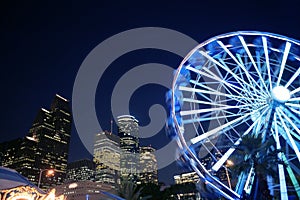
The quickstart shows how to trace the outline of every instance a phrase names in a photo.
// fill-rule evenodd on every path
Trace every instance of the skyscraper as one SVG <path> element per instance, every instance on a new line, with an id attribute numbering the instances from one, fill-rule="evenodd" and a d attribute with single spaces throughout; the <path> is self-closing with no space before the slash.
<path id="1" fill-rule="evenodd" d="M 119 144 L 120 140 L 118 136 L 111 133 L 112 132 L 105 131 L 100 133 L 96 134 L 96 137 L 94 147 L 94 161 L 96 164 L 95 181 L 99 183 L 104 183 L 110 185 L 114 188 L 116 189 L 118 180 L 119 179 L 120 163 L 120 146 Z"/>
<path id="2" fill-rule="evenodd" d="M 157 162 L 155 154 L 154 155 L 155 150 L 154 148 L 150 146 L 145 146 L 147 147 L 140 147 L 140 162 L 139 166 L 140 170 L 139 177 L 139 181 L 142 183 L 151 183 L 158 184 L 157 166 Z"/>
<path id="3" fill-rule="evenodd" d="M 193 183 L 197 183 L 200 180 L 199 177 L 196 172 L 185 172 L 187 173 L 178 174 L 180 175 L 175 175 L 174 178 L 175 184 Z"/>
<path id="4" fill-rule="evenodd" d="M 71 128 L 71 122 L 72 118 L 69 103 L 69 101 L 57 94 L 51 104 L 51 109 L 49 110 L 42 108 L 39 111 L 27 136 L 26 137 L 1 144 L 1 155 L 3 155 L 3 165 L 12 168 L 16 170 L 31 181 L 36 184 L 40 181 L 42 188 L 48 188 L 53 185 L 61 184 L 66 175 L 66 171 L 69 147 Z M 55 171 L 54 176 L 47 177 L 46 169 L 52 169 Z"/>
<path id="5" fill-rule="evenodd" d="M 121 178 L 126 176 L 131 175 L 135 178 L 137 178 L 138 174 L 139 156 L 139 137 L 138 120 L 134 117 L 130 115 L 124 115 L 117 117 L 118 132 L 120 139 L 120 145 L 121 151 L 120 160 Z"/>
<path id="6" fill-rule="evenodd" d="M 176 185 L 180 185 L 180 187 L 184 188 L 183 190 L 179 190 L 176 194 L 176 196 L 180 196 L 180 199 L 200 199 L 200 194 L 197 189 L 196 190 L 199 180 L 200 180 L 198 174 L 195 172 L 186 172 L 188 173 L 184 173 L 177 175 L 174 176 L 174 180 Z"/>
<path id="7" fill-rule="evenodd" d="M 83 181 L 88 180 L 92 181 L 94 180 L 95 172 L 95 164 L 92 160 L 86 159 L 81 159 L 83 160 L 78 160 L 67 164 L 67 174 L 65 182 Z"/>
<path id="8" fill-rule="evenodd" d="M 26 137 L 24 138 L 20 138 L 5 142 L 1 143 L 0 146 L 0 155 L 2 155 L 2 162 L 1 166 L 4 166 L 9 168 L 14 169 L 24 176 L 28 178 L 29 181 L 34 182 L 36 181 L 36 177 L 35 173 L 38 173 L 38 170 L 35 165 L 35 155 L 37 146 L 35 141 L 30 138 Z"/>
<path id="9" fill-rule="evenodd" d="M 69 101 L 59 95 L 55 95 L 51 105 L 51 109 L 47 110 L 43 108 L 39 111 L 29 132 L 28 136 L 36 141 L 37 148 L 35 158 L 36 168 L 41 172 L 46 169 L 54 169 L 55 171 L 54 176 L 50 177 L 46 177 L 45 175 L 41 174 L 41 185 L 43 188 L 47 188 L 53 185 L 61 184 L 66 176 L 67 161 L 68 157 L 70 137 L 71 133 L 71 121 L 72 119 Z M 36 176 L 36 182 L 38 182 L 39 176 Z"/>

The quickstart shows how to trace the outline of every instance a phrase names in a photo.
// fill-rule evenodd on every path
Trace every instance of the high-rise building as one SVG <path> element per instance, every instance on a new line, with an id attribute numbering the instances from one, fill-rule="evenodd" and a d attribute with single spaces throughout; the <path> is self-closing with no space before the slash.
<path id="1" fill-rule="evenodd" d="M 177 196 L 177 198 L 182 199 L 200 199 L 200 194 L 197 189 L 196 190 L 199 180 L 200 180 L 198 174 L 195 172 L 186 172 L 188 173 L 184 173 L 177 175 L 174 176 L 174 180 L 176 185 L 185 189 L 181 190 L 180 190 L 173 196 Z"/>
<path id="2" fill-rule="evenodd" d="M 198 174 L 195 172 L 186 172 L 188 173 L 184 173 L 177 175 L 175 175 L 174 178 L 175 184 L 193 183 L 197 183 L 200 180 Z"/>
<path id="3" fill-rule="evenodd" d="M 96 137 L 94 147 L 94 161 L 96 164 L 95 181 L 99 183 L 102 183 L 107 184 L 112 186 L 116 189 L 119 178 L 120 166 L 120 140 L 118 136 L 110 132 L 106 131 L 100 133 L 96 134 Z"/>
<path id="4" fill-rule="evenodd" d="M 83 160 L 78 160 L 67 164 L 67 174 L 65 182 L 83 181 L 87 180 L 94 181 L 95 171 L 95 164 L 92 160 L 88 159 L 81 159 Z"/>
<path id="5" fill-rule="evenodd" d="M 5 166 L 16 170 L 31 181 L 36 184 L 40 183 L 41 188 L 48 188 L 53 185 L 61 184 L 66 175 L 66 171 L 71 131 L 71 121 L 72 119 L 69 101 L 57 94 L 52 102 L 50 110 L 42 108 L 39 111 L 27 136 L 22 139 L 9 142 L 2 146 L 3 162 Z M 55 171 L 54 176 L 47 176 L 47 169 L 52 169 Z"/>
<path id="6" fill-rule="evenodd" d="M 23 140 L 22 138 L 18 138 L 10 141 L 4 142 L 0 144 L 1 165 L 2 166 L 10 168 L 15 169 L 19 167 L 16 161 L 17 160 L 19 159 L 19 155 L 21 145 L 22 146 Z"/>
<path id="7" fill-rule="evenodd" d="M 43 108 L 39 111 L 35 120 L 29 132 L 29 136 L 37 141 L 36 158 L 36 166 L 41 172 L 46 169 L 54 169 L 55 171 L 54 176 L 48 177 L 42 174 L 41 177 L 41 186 L 44 188 L 48 188 L 53 185 L 61 184 L 66 176 L 67 161 L 68 157 L 69 147 L 71 131 L 71 121 L 72 119 L 69 101 L 62 97 L 57 94 L 51 104 L 51 109 L 47 110 Z M 38 178 L 35 179 L 38 181 Z"/>
<path id="8" fill-rule="evenodd" d="M 35 163 L 35 155 L 37 146 L 35 141 L 28 137 L 24 137 L 26 138 L 20 138 L 6 142 L 1 143 L 0 146 L 0 155 L 2 155 L 2 165 L 0 166 L 4 166 L 9 168 L 14 169 L 24 176 L 28 178 L 29 181 L 34 182 L 36 181 L 36 174 L 39 170 L 36 168 Z"/>
<path id="9" fill-rule="evenodd" d="M 117 117 L 118 133 L 120 140 L 121 155 L 120 156 L 120 168 L 121 178 L 124 177 L 132 176 L 133 178 L 137 178 L 138 176 L 139 154 L 139 135 L 138 120 L 134 117 L 130 115 L 124 115 Z"/>
<path id="10" fill-rule="evenodd" d="M 140 162 L 139 169 L 140 167 L 139 177 L 139 181 L 142 183 L 151 183 L 158 184 L 157 166 L 157 162 L 155 154 L 155 150 L 154 148 L 150 146 L 145 146 L 147 147 L 140 147 Z"/>

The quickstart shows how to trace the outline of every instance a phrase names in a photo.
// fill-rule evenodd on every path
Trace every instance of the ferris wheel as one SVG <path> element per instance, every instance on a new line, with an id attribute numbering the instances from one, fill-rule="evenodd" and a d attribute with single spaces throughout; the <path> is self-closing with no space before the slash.
<path id="1" fill-rule="evenodd" d="M 267 175 L 262 179 L 266 181 L 268 189 L 272 195 L 284 199 L 294 196 L 300 198 L 300 189 L 299 185 L 300 175 L 300 42 L 284 36 L 264 32 L 244 31 L 229 33 L 214 37 L 197 46 L 186 56 L 175 73 L 171 90 L 166 96 L 170 111 L 167 126 L 169 135 L 176 140 L 180 148 L 181 158 L 192 169 L 199 175 L 201 181 L 215 193 L 229 199 L 239 199 L 252 194 L 255 187 L 255 180 L 258 180 L 260 165 L 263 159 L 267 160 L 268 169 L 273 170 L 275 174 Z M 253 151 L 255 155 L 246 155 L 244 146 L 250 138 L 254 138 Z M 235 175 L 233 169 L 247 162 L 249 163 Z"/>

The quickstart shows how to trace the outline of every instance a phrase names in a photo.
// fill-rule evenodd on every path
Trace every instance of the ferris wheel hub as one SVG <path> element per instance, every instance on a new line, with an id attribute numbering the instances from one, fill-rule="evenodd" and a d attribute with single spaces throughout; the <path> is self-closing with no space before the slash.
<path id="1" fill-rule="evenodd" d="M 283 103 L 287 102 L 290 98 L 290 92 L 286 87 L 282 86 L 277 86 L 275 87 L 274 87 L 271 93 L 272 94 L 272 98 L 276 101 L 282 103 Z"/>

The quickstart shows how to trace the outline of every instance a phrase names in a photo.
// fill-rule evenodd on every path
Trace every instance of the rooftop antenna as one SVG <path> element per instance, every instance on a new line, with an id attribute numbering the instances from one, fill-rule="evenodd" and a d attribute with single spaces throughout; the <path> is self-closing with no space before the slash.
<path id="1" fill-rule="evenodd" d="M 113 129 L 113 121 L 111 116 L 111 122 L 110 120 L 111 126 L 110 132 L 112 133 Z"/>

